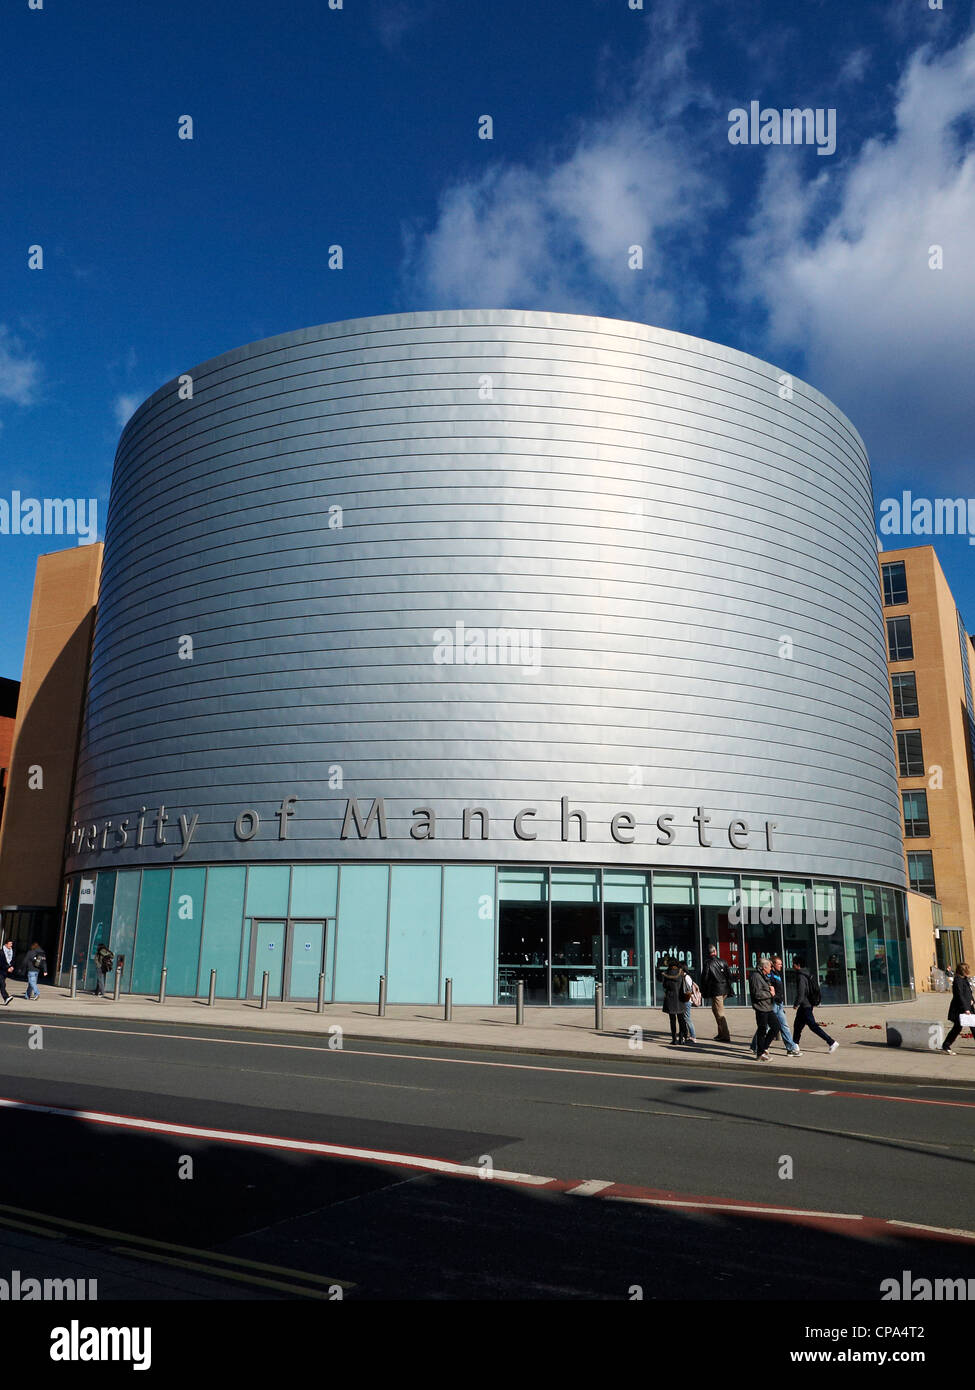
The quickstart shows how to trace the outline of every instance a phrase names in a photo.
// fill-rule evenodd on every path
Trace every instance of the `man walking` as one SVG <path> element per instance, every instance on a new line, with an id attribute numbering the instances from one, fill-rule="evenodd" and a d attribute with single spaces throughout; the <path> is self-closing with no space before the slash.
<path id="1" fill-rule="evenodd" d="M 12 941 L 6 941 L 0 949 L 0 992 L 4 1005 L 9 1004 L 10 1000 L 6 985 L 7 977 L 13 973 L 14 967 L 14 947 Z"/>
<path id="2" fill-rule="evenodd" d="M 103 943 L 99 943 L 95 953 L 95 965 L 96 977 L 94 993 L 96 996 L 101 995 L 107 998 L 106 980 L 114 965 L 114 955 Z"/>
<path id="3" fill-rule="evenodd" d="M 35 1000 L 40 997 L 37 985 L 39 973 L 47 976 L 47 963 L 45 954 L 39 943 L 35 941 L 31 946 L 26 956 L 27 990 L 25 997 L 29 1000 Z"/>
<path id="4" fill-rule="evenodd" d="M 768 1045 L 775 1032 L 770 1022 L 773 1017 L 773 997 L 769 977 L 771 969 L 771 962 L 768 957 L 761 957 L 758 968 L 752 970 L 749 975 L 749 986 L 751 1003 L 755 1013 L 757 1027 L 756 1038 L 756 1058 L 760 1061 L 769 1061 Z"/>
<path id="5" fill-rule="evenodd" d="M 710 1003 L 718 1031 L 715 1039 L 724 1042 L 731 1042 L 731 1037 L 728 1022 L 724 1012 L 724 999 L 734 996 L 734 987 L 728 965 L 719 957 L 716 945 L 710 945 L 708 949 L 708 958 L 702 972 L 700 987 L 702 998 Z"/>
<path id="6" fill-rule="evenodd" d="M 830 1053 L 835 1052 L 839 1045 L 815 1020 L 813 1010 L 821 1001 L 821 991 L 818 984 L 804 967 L 804 962 L 802 956 L 795 956 L 793 967 L 795 975 L 795 1003 L 794 1036 L 797 1041 L 805 1027 L 809 1027 L 811 1031 L 826 1042 Z"/>
<path id="7" fill-rule="evenodd" d="M 769 978 L 773 988 L 773 1014 L 777 1030 L 781 1035 L 788 1056 L 802 1056 L 801 1052 L 788 1025 L 786 1017 L 786 995 L 782 957 L 776 954 L 772 960 L 772 967 Z"/>

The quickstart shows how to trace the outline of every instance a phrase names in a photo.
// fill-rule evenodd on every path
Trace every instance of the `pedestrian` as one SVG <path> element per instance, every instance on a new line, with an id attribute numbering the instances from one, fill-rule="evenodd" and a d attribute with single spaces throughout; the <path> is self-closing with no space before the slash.
<path id="1" fill-rule="evenodd" d="M 771 960 L 767 957 L 761 957 L 758 967 L 752 970 L 749 975 L 749 985 L 751 1004 L 754 1010 L 757 1025 L 755 1054 L 758 1061 L 769 1061 L 768 1046 L 775 1032 L 770 1020 L 774 1017 L 772 987 L 769 981 L 771 969 Z"/>
<path id="2" fill-rule="evenodd" d="M 829 1052 L 835 1052 L 839 1045 L 815 1020 L 813 1009 L 821 1003 L 821 991 L 818 983 L 805 967 L 803 957 L 796 955 L 793 961 L 795 992 L 794 1002 L 796 1011 L 793 1026 L 793 1036 L 797 1043 L 805 1027 L 809 1027 L 812 1032 L 827 1043 Z"/>
<path id="3" fill-rule="evenodd" d="M 660 980 L 663 990 L 663 1011 L 668 1015 L 671 1035 L 671 1045 L 687 1042 L 687 1026 L 685 1014 L 685 1000 L 682 996 L 685 991 L 686 974 L 675 958 L 668 957 Z"/>
<path id="4" fill-rule="evenodd" d="M 728 1022 L 724 1012 L 724 999 L 734 996 L 734 987 L 729 967 L 720 957 L 716 945 L 709 945 L 708 950 L 708 959 L 702 972 L 700 989 L 703 1000 L 710 1002 L 718 1031 L 715 1040 L 723 1042 L 732 1042 Z"/>
<path id="5" fill-rule="evenodd" d="M 687 1043 L 696 1043 L 696 1032 L 693 1021 L 692 1008 L 701 1005 L 702 997 L 699 989 L 690 972 L 690 961 L 679 964 L 684 973 L 681 992 L 681 997 L 684 1002 L 684 1019 L 687 1031 Z"/>
<path id="6" fill-rule="evenodd" d="M 34 941 L 26 954 L 25 963 L 28 983 L 25 997 L 29 1000 L 35 1000 L 40 997 L 37 985 L 39 973 L 47 976 L 47 963 L 45 954 L 39 943 Z"/>
<path id="7" fill-rule="evenodd" d="M 975 996 L 972 984 L 971 970 L 966 962 L 960 962 L 955 970 L 952 991 L 952 998 L 948 1012 L 948 1018 L 953 1025 L 942 1046 L 942 1051 L 950 1055 L 956 1055 L 952 1050 L 952 1045 L 966 1025 L 971 1027 L 971 1020 L 975 1014 Z M 966 1022 L 962 1022 L 962 1015 L 967 1016 Z M 975 1027 L 971 1031 L 975 1038 Z"/>
<path id="8" fill-rule="evenodd" d="M 772 986 L 773 1002 L 773 1013 L 777 1031 L 781 1036 L 788 1056 L 802 1056 L 801 1052 L 788 1025 L 786 1014 L 786 992 L 782 957 L 776 954 L 772 959 L 772 967 L 769 978 Z"/>
<path id="9" fill-rule="evenodd" d="M 99 944 L 95 952 L 95 959 L 96 979 L 94 992 L 96 996 L 100 993 L 107 997 L 106 978 L 114 965 L 113 953 L 102 943 Z"/>
<path id="10" fill-rule="evenodd" d="M 8 976 L 13 974 L 14 968 L 14 946 L 12 941 L 6 941 L 0 949 L 0 992 L 4 1005 L 9 1004 L 11 997 L 8 993 L 6 985 Z"/>

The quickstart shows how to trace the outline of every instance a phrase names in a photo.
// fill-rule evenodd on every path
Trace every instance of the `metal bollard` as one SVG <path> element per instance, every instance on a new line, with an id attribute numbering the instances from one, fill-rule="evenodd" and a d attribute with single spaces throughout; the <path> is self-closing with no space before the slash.
<path id="1" fill-rule="evenodd" d="M 516 1024 L 524 1024 L 524 981 L 518 980 L 516 987 Z"/>
<path id="2" fill-rule="evenodd" d="M 113 1001 L 117 1001 L 119 999 L 123 966 L 116 966 L 113 993 Z"/>
<path id="3" fill-rule="evenodd" d="M 263 972 L 260 1008 L 265 1011 L 268 1006 L 269 972 Z"/>
<path id="4" fill-rule="evenodd" d="M 603 1031 L 604 1027 L 604 1016 L 603 987 L 601 983 L 596 982 L 595 987 L 595 1027 L 597 1031 Z"/>
<path id="5" fill-rule="evenodd" d="M 208 999 L 208 1006 L 213 1006 L 215 1002 L 216 988 L 216 981 L 217 973 L 216 969 L 211 969 L 210 976 Z"/>
<path id="6" fill-rule="evenodd" d="M 452 979 L 448 977 L 445 982 L 445 993 L 444 1016 L 445 1021 L 452 1021 L 452 988 L 453 984 Z"/>
<path id="7" fill-rule="evenodd" d="M 70 992 L 69 997 L 73 999 L 77 997 L 77 981 L 78 969 L 77 965 L 72 965 L 70 973 Z"/>
<path id="8" fill-rule="evenodd" d="M 323 972 L 319 976 L 318 986 L 317 1007 L 317 1011 L 319 1014 L 323 1013 L 325 1005 L 325 976 Z"/>
<path id="9" fill-rule="evenodd" d="M 377 1016 L 385 1016 L 386 1012 L 387 986 L 387 981 L 385 975 L 381 975 L 379 983 L 379 996 Z"/>
<path id="10" fill-rule="evenodd" d="M 166 998 L 166 990 L 168 967 L 163 967 L 161 971 L 159 994 L 159 998 L 158 1002 L 161 1004 L 165 1002 Z"/>

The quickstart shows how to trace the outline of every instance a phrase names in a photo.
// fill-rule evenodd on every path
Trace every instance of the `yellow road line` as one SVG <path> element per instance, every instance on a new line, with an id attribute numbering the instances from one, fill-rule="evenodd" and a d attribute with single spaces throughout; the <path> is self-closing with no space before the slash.
<path id="1" fill-rule="evenodd" d="M 136 1235 L 132 1233 L 101 1227 L 6 1204 L 0 1204 L 0 1212 L 47 1222 L 53 1225 L 135 1245 L 145 1246 L 220 1263 L 248 1268 L 274 1274 L 282 1274 L 324 1286 L 339 1286 L 345 1289 L 355 1288 L 355 1284 L 351 1282 L 236 1256 Z"/>

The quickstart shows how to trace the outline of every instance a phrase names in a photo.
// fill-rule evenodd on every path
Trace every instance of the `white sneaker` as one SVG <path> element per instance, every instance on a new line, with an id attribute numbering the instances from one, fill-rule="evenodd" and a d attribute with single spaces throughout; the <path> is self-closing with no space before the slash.
<path id="1" fill-rule="evenodd" d="M 943 1046 L 941 1050 L 947 1055 L 956 1055 L 954 1051 L 950 1048 Z"/>
<path id="2" fill-rule="evenodd" d="M 787 1056 L 794 1057 L 798 1057 L 803 1055 L 799 1049 L 796 1048 L 791 1051 L 787 1052 Z"/>
<path id="3" fill-rule="evenodd" d="M 833 1041 L 828 1048 L 828 1052 L 832 1053 L 836 1051 L 839 1046 L 839 1042 Z"/>

